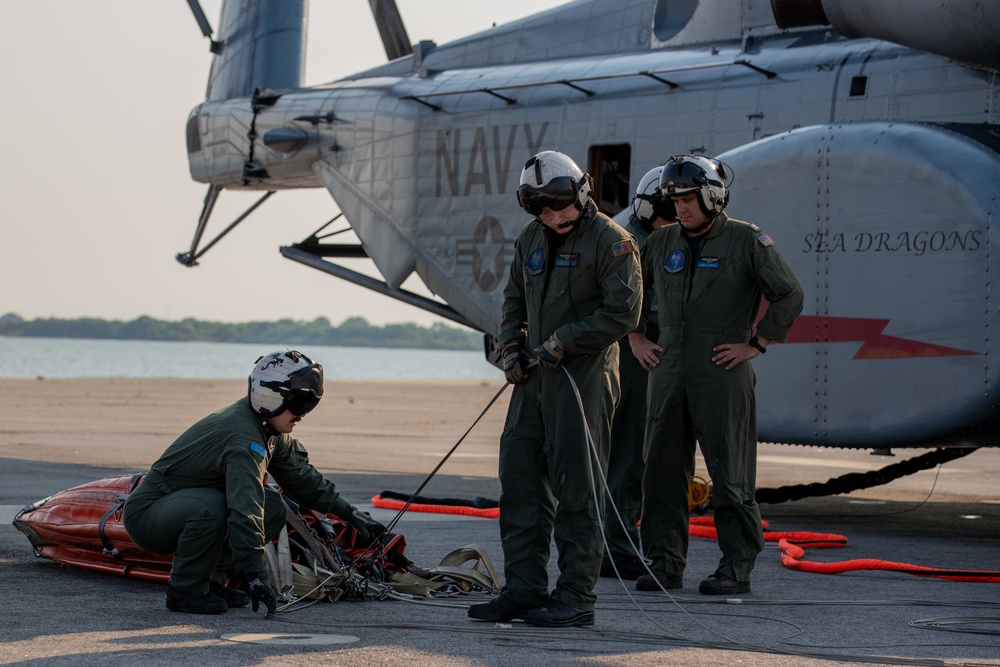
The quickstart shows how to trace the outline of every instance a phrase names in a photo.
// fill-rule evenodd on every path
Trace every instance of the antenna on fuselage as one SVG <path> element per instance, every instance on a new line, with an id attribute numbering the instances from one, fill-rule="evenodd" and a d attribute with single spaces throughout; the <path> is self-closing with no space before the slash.
<path id="1" fill-rule="evenodd" d="M 389 61 L 414 53 L 397 6 L 395 0 L 368 0 Z M 189 2 L 197 3 L 197 0 L 189 0 Z"/>

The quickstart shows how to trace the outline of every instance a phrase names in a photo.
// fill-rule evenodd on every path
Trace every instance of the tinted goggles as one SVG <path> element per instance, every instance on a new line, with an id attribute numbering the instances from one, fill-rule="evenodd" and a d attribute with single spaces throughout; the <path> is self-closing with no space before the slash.
<path id="1" fill-rule="evenodd" d="M 546 207 L 554 212 L 562 210 L 578 202 L 579 192 L 575 182 L 570 177 L 561 177 L 552 180 L 542 188 L 535 188 L 526 184 L 518 187 L 517 192 L 518 202 L 522 209 L 529 214 L 538 217 Z"/>
<path id="2" fill-rule="evenodd" d="M 636 195 L 636 198 L 649 202 L 656 216 L 666 221 L 676 221 L 676 210 L 672 200 L 668 197 L 663 196 L 663 194 L 658 190 L 651 194 L 642 194 Z"/>
<path id="3" fill-rule="evenodd" d="M 285 399 L 284 404 L 287 410 L 296 416 L 301 417 L 313 410 L 318 405 L 321 397 L 310 391 L 300 391 L 294 393 L 289 397 Z"/>
<path id="4" fill-rule="evenodd" d="M 318 404 L 323 394 L 323 373 L 322 364 L 312 362 L 309 366 L 297 369 L 289 377 L 289 388 L 283 393 L 285 407 L 293 414 L 300 417 L 314 409 Z M 307 361 L 311 361 L 306 356 L 302 355 Z"/>

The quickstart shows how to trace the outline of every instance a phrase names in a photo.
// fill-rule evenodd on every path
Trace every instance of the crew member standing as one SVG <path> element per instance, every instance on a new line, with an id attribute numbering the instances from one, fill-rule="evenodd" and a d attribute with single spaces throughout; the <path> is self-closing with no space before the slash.
<path id="1" fill-rule="evenodd" d="M 607 471 L 608 497 L 606 501 L 604 523 L 607 548 L 603 559 L 600 576 L 635 580 L 648 571 L 639 553 L 640 539 L 637 523 L 640 519 L 642 503 L 643 449 L 646 415 L 648 372 L 637 362 L 627 337 L 618 341 L 621 396 L 612 424 L 609 460 Z M 672 201 L 659 191 L 659 180 L 663 166 L 657 166 L 646 173 L 640 180 L 630 206 L 629 222 L 625 229 L 634 237 L 640 250 L 651 232 L 676 220 Z M 628 336 L 644 336 L 655 343 L 658 331 L 655 298 L 652 292 L 644 294 L 650 315 L 647 319 L 644 331 L 629 332 Z"/>
<path id="2" fill-rule="evenodd" d="M 611 421 L 619 393 L 617 340 L 636 327 L 641 307 L 641 285 L 637 247 L 628 232 L 599 212 L 591 197 L 593 181 L 566 154 L 545 150 L 526 161 L 517 191 L 519 205 L 534 218 L 519 234 L 505 292 L 500 337 L 505 374 L 514 387 L 500 444 L 499 477 L 501 483 L 500 524 L 506 583 L 500 596 L 491 602 L 470 607 L 469 616 L 476 620 L 503 621 L 520 618 L 530 625 L 550 627 L 591 625 L 594 621 L 595 587 L 599 576 L 603 547 L 599 516 L 603 491 L 595 465 L 606 469 Z M 559 577 L 550 594 L 547 569 L 553 532 L 558 551 Z M 526 358 L 536 357 L 540 366 L 528 370 Z"/>
<path id="3" fill-rule="evenodd" d="M 764 545 L 760 514 L 755 499 L 757 439 L 754 371 L 749 360 L 764 354 L 770 341 L 783 341 L 803 306 L 803 293 L 797 279 L 770 236 L 753 224 L 729 218 L 722 210 L 729 201 L 724 164 L 702 156 L 673 156 L 664 166 L 660 179 L 660 191 L 673 199 L 679 223 L 652 233 L 643 249 L 644 289 L 655 292 L 660 330 L 658 344 L 632 337 L 634 354 L 650 373 L 641 528 L 643 543 L 654 574 L 638 578 L 636 589 L 681 588 L 688 547 L 688 490 L 694 466 L 694 439 L 699 442 L 713 486 L 714 517 L 722 556 L 714 573 L 700 583 L 699 592 L 715 596 L 750 593 L 750 574 Z M 764 296 L 769 304 L 763 318 L 754 325 Z"/>

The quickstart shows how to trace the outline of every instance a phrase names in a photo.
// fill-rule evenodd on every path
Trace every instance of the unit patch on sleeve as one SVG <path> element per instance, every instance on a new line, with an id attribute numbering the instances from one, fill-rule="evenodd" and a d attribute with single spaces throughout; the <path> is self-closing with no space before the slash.
<path id="1" fill-rule="evenodd" d="M 251 455 L 260 463 L 266 460 L 268 453 L 267 449 L 259 443 L 251 441 L 249 447 Z"/>
<path id="2" fill-rule="evenodd" d="M 634 252 L 635 249 L 632 240 L 623 240 L 612 245 L 611 249 L 613 256 L 617 257 L 626 254 Z"/>
<path id="3" fill-rule="evenodd" d="M 765 247 L 773 246 L 774 242 L 769 235 L 765 233 L 759 236 L 757 240 Z"/>

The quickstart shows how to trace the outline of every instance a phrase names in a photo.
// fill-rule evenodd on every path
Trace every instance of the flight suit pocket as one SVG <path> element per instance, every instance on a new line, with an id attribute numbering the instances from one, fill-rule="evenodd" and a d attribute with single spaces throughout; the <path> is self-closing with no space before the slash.
<path id="1" fill-rule="evenodd" d="M 780 270 L 773 263 L 767 263 L 762 266 L 759 271 L 760 279 L 766 287 L 765 296 L 770 300 L 777 299 L 785 296 L 794 289 L 794 285 L 790 282 L 786 273 Z"/>
<path id="2" fill-rule="evenodd" d="M 565 452 L 560 456 L 555 453 L 547 442 L 545 448 L 549 463 L 550 477 L 550 485 L 559 505 L 563 510 L 572 512 L 579 511 L 595 507 L 593 499 L 593 491 L 588 472 L 588 462 L 580 456 L 568 456 Z"/>

